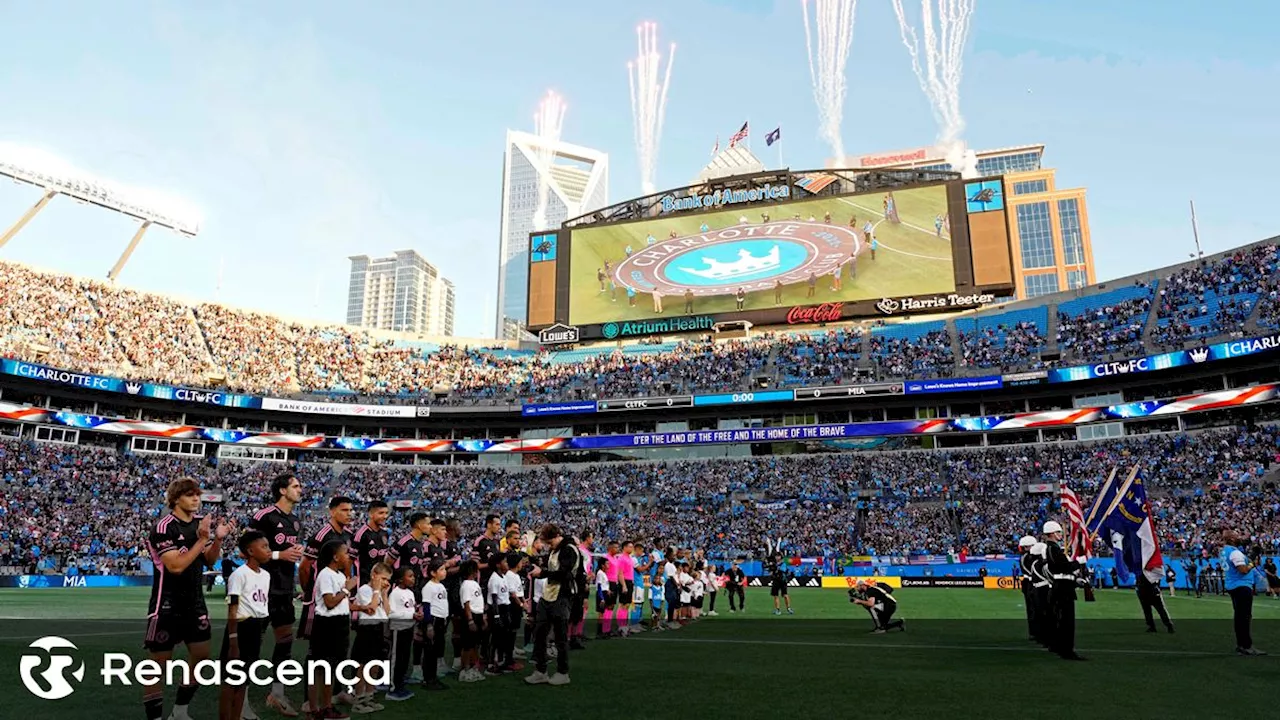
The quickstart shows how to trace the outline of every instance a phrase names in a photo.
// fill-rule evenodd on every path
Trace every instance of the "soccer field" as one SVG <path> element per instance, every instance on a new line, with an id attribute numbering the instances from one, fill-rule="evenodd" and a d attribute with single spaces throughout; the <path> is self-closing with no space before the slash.
<path id="1" fill-rule="evenodd" d="M 785 204 L 690 215 L 576 230 L 572 234 L 570 322 L 580 324 L 686 315 L 682 288 L 694 289 L 693 314 L 735 311 L 734 291 L 739 285 L 747 288 L 744 310 L 955 291 L 952 249 L 948 231 L 935 231 L 935 218 L 948 215 L 945 185 L 893 191 L 900 222 L 885 222 L 882 203 L 885 193 L 845 196 Z M 805 221 L 811 216 L 821 223 L 827 213 L 840 236 L 839 250 L 823 244 L 823 253 L 806 266 L 784 256 L 777 267 L 715 281 L 693 275 L 711 258 L 732 264 L 742 251 L 761 258 L 775 235 L 759 234 L 755 245 L 730 242 L 689 253 L 683 271 L 673 263 L 655 277 L 626 265 L 628 245 L 638 255 L 645 251 L 649 234 L 655 236 L 658 251 L 671 233 L 681 238 L 700 235 L 700 226 L 705 222 L 711 232 L 738 227 L 743 216 L 763 234 L 762 211 L 769 214 L 774 227 L 798 215 Z M 866 247 L 859 251 L 856 278 L 845 271 L 840 289 L 832 290 L 830 271 L 848 259 L 853 239 L 844 232 L 855 215 L 858 241 L 863 242 L 862 227 L 871 221 L 879 246 L 874 261 Z M 608 261 L 621 278 L 614 277 L 616 290 L 602 289 L 597 274 Z M 663 314 L 655 313 L 646 283 L 656 282 L 665 292 Z M 810 268 L 819 275 L 814 297 L 809 297 L 807 279 Z M 773 283 L 779 278 L 783 281 L 782 301 L 776 304 Z M 638 288 L 635 307 L 628 304 L 627 285 Z M 776 236 L 785 247 L 786 235 Z"/>
<path id="2" fill-rule="evenodd" d="M 1147 634 L 1132 591 L 1103 591 L 1095 603 L 1078 602 L 1078 647 L 1090 662 L 1066 663 L 1027 641 L 1020 592 L 913 588 L 896 591 L 907 632 L 870 636 L 870 619 L 839 590 L 793 590 L 794 616 L 772 616 L 768 591 L 750 591 L 746 614 L 730 615 L 720 602 L 720 614 L 676 631 L 589 643 L 586 650 L 573 653 L 570 687 L 527 687 L 518 676 L 499 677 L 432 695 L 423 694 L 375 715 L 385 719 L 447 717 L 451 720 L 499 717 L 523 718 L 816 717 L 842 718 L 869 711 L 900 717 L 1212 717 L 1261 715 L 1271 707 L 1278 657 L 1244 658 L 1234 656 L 1229 603 L 1225 597 L 1167 599 L 1178 634 Z M 129 651 L 139 657 L 147 589 L 103 590 L 0 590 L 0 673 L 11 690 L 0 718 L 141 718 L 140 691 L 135 687 L 100 687 L 100 653 Z M 26 693 L 18 676 L 18 657 L 32 639 L 60 634 L 76 644 L 87 667 L 84 683 L 67 699 L 45 702 Z M 1254 643 L 1263 650 L 1280 650 L 1280 602 L 1258 597 L 1255 604 Z M 215 719 L 214 691 L 201 689 L 191 710 L 197 720 Z M 261 690 L 250 695 L 262 718 L 279 717 L 262 708 Z M 210 598 L 211 608 L 217 616 L 221 598 Z"/>

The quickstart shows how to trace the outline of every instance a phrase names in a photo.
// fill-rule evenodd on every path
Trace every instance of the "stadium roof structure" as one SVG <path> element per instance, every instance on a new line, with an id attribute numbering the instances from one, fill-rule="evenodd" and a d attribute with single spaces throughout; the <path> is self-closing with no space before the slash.
<path id="1" fill-rule="evenodd" d="M 760 172 L 765 170 L 764 164 L 751 153 L 749 149 L 741 145 L 736 145 L 726 148 L 715 155 L 711 161 L 698 175 L 695 179 L 695 183 L 705 183 L 711 180 Z"/>
<path id="2" fill-rule="evenodd" d="M 883 169 L 819 169 L 794 171 L 789 169 L 771 170 L 714 178 L 697 184 L 659 192 L 619 203 L 567 220 L 561 227 L 572 228 L 652 218 L 661 214 L 664 199 L 678 200 L 682 198 L 719 191 L 757 190 L 769 186 L 804 192 L 811 196 L 830 196 L 893 189 L 924 183 L 947 181 L 960 178 L 960 173 L 948 170 L 887 168 Z M 795 195 L 790 191 L 784 201 Z"/>
<path id="3" fill-rule="evenodd" d="M 43 196 L 0 237 L 0 249 L 11 240 L 57 195 L 64 195 L 79 202 L 93 205 L 128 216 L 142 223 L 107 277 L 114 281 L 149 228 L 155 225 L 189 237 L 196 237 L 200 228 L 199 214 L 191 204 L 166 193 L 128 186 L 94 176 L 48 153 L 14 143 L 0 143 L 0 176 L 7 177 L 18 183 L 28 184 L 44 190 Z"/>

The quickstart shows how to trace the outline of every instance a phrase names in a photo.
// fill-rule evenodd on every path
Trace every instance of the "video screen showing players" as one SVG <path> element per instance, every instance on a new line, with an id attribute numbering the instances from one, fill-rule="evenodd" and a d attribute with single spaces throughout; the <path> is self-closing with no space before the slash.
<path id="1" fill-rule="evenodd" d="M 569 322 L 578 325 L 679 315 L 721 313 L 830 302 L 869 300 L 885 297 L 955 292 L 955 281 L 946 185 L 939 185 L 834 197 L 750 208 L 729 208 L 713 213 L 687 214 L 573 231 Z"/>

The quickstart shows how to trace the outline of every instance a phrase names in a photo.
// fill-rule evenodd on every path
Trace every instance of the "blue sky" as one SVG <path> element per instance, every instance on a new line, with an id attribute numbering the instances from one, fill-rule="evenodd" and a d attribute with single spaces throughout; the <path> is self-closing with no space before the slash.
<path id="1" fill-rule="evenodd" d="M 781 124 L 785 159 L 792 168 L 821 166 L 824 157 L 808 75 L 799 0 L 695 0 L 624 3 L 229 2 L 197 3 L 147 1 L 0 3 L 8 59 L 0 63 L 0 137 L 54 152 L 89 170 L 124 182 L 172 190 L 203 208 L 203 232 L 195 241 L 153 231 L 119 279 L 130 287 L 337 322 L 345 315 L 347 255 L 415 248 L 458 285 L 458 335 L 491 335 L 495 301 L 502 142 L 507 127 L 531 130 L 535 104 L 549 87 L 567 97 L 564 139 L 610 152 L 612 202 L 640 194 L 624 63 L 634 52 L 636 22 L 656 20 L 663 40 L 678 43 L 658 172 L 659 187 L 683 186 L 707 160 L 717 134 L 722 142 L 747 118 L 753 125 L 753 148 L 770 167 L 778 155 L 763 148 L 763 132 Z M 1206 253 L 1275 235 L 1272 168 L 1277 165 L 1280 67 L 1269 49 L 1280 10 L 1274 3 L 1237 2 L 1232 13 L 1181 0 L 1097 4 L 977 0 L 960 99 L 972 148 L 1042 142 L 1061 187 L 1085 186 L 1100 279 L 1184 260 L 1193 248 L 1186 201 L 1195 198 Z M 938 131 L 909 65 L 888 0 L 861 0 L 850 57 L 843 137 L 850 154 L 930 144 Z M 0 252 L 1 258 L 102 278 L 132 233 L 130 221 L 62 198 Z M 0 226 L 6 226 L 39 196 L 34 189 L 5 184 L 0 185 Z"/>

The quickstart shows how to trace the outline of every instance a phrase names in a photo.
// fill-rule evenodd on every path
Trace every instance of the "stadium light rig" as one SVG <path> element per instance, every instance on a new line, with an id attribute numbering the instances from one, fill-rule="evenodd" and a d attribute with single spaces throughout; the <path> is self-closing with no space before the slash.
<path id="1" fill-rule="evenodd" d="M 168 229 L 187 237 L 196 237 L 200 228 L 200 214 L 186 202 L 166 194 L 127 186 L 93 176 L 48 153 L 12 143 L 0 143 L 0 175 L 44 190 L 43 196 L 0 236 L 0 249 L 9 242 L 57 195 L 65 195 L 79 202 L 90 204 L 130 217 L 142 223 L 108 275 L 108 280 L 114 281 L 129 259 L 146 232 L 152 225 Z"/>

